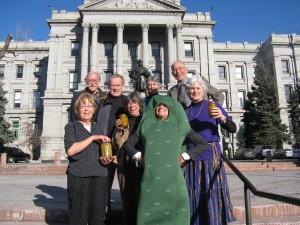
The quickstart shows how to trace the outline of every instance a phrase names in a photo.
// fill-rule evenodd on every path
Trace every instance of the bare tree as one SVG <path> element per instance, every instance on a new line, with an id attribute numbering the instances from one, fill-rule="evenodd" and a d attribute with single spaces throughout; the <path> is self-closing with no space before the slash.
<path id="1" fill-rule="evenodd" d="M 4 57 L 6 52 L 7 52 L 7 50 L 9 47 L 9 45 L 12 39 L 12 35 L 10 33 L 7 37 L 7 39 L 3 48 L 0 53 L 0 60 Z"/>
<path id="2" fill-rule="evenodd" d="M 34 126 L 32 122 L 25 122 L 21 131 L 23 137 L 26 137 L 25 140 L 20 143 L 22 145 L 26 145 L 28 148 L 33 159 L 34 157 L 35 159 L 34 155 L 35 153 L 39 155 L 37 151 L 40 151 L 41 145 L 45 144 L 46 140 L 41 137 L 42 132 L 43 131 Z"/>

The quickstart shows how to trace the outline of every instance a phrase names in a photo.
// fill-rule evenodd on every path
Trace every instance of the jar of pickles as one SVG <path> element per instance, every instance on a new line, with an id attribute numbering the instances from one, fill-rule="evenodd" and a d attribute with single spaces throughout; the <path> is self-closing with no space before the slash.
<path id="1" fill-rule="evenodd" d="M 216 107 L 216 103 L 214 101 L 210 101 L 209 105 L 208 106 L 208 112 L 210 117 L 213 117 L 212 112 L 212 108 Z"/>
<path id="2" fill-rule="evenodd" d="M 112 146 L 110 142 L 105 142 L 101 144 L 101 156 L 104 158 L 112 158 Z"/>
<path id="3" fill-rule="evenodd" d="M 121 126 L 124 128 L 128 128 L 128 118 L 126 114 L 121 114 L 119 117 L 119 118 L 121 121 Z"/>

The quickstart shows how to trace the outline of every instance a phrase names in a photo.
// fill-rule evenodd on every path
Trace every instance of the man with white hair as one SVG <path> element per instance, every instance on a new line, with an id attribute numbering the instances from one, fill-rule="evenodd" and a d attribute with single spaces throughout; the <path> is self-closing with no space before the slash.
<path id="1" fill-rule="evenodd" d="M 77 119 L 75 113 L 74 109 L 74 105 L 79 96 L 84 93 L 88 93 L 92 95 L 93 96 L 95 101 L 99 107 L 100 99 L 100 98 L 106 95 L 106 93 L 101 90 L 99 86 L 101 80 L 100 77 L 99 73 L 95 72 L 96 71 L 92 71 L 88 73 L 85 78 L 86 88 L 83 90 L 78 92 L 74 92 L 73 97 L 71 101 L 70 112 L 69 116 L 70 114 L 69 120 L 73 122 L 74 121 Z M 96 119 L 96 115 L 93 116 L 93 121 L 97 120 Z M 97 108 L 95 115 L 96 113 L 97 115 L 98 110 Z"/>
<path id="2" fill-rule="evenodd" d="M 188 96 L 186 90 L 187 92 L 187 88 L 186 84 L 189 79 L 187 76 L 188 70 L 186 66 L 182 61 L 178 60 L 171 65 L 172 74 L 177 81 L 178 83 L 169 90 L 167 94 L 173 98 L 178 100 L 182 105 L 185 109 L 186 108 L 190 105 L 191 101 Z M 210 84 L 209 83 L 203 76 L 202 78 L 205 83 L 206 83 L 208 88 L 207 93 L 208 96 L 205 96 L 205 99 L 211 98 L 222 105 L 224 101 L 224 95 L 221 91 Z"/>

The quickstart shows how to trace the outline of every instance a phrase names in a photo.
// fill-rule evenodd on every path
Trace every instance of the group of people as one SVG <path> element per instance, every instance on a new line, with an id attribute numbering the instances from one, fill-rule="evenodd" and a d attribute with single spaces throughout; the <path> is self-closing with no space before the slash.
<path id="1" fill-rule="evenodd" d="M 228 187 L 225 170 L 220 157 L 222 153 L 219 141 L 218 127 L 220 126 L 232 133 L 236 132 L 236 126 L 221 105 L 224 99 L 222 92 L 210 85 L 208 81 L 197 75 L 187 79 L 188 69 L 182 61 L 175 61 L 171 67 L 172 73 L 178 84 L 171 88 L 166 96 L 159 95 L 160 84 L 158 78 L 153 76 L 148 77 L 146 82 L 147 96 L 143 99 L 138 91 L 131 92 L 126 97 L 122 93 L 124 86 L 124 78 L 116 73 L 109 78 L 109 92 L 105 93 L 99 88 L 100 78 L 99 74 L 91 71 L 86 77 L 86 89 L 74 94 L 71 104 L 70 115 L 70 121 L 65 128 L 65 147 L 69 160 L 67 172 L 67 183 L 69 214 L 69 224 L 76 225 L 108 224 L 110 213 L 110 193 L 115 173 L 117 173 L 123 205 L 124 225 L 130 225 L 159 224 L 164 225 L 188 225 L 225 224 L 235 220 Z M 100 153 L 100 144 L 104 142 L 111 142 L 113 147 L 112 157 L 108 158 L 102 157 Z M 128 127 L 123 127 L 119 118 L 119 114 L 126 114 L 128 118 Z M 216 103 L 209 113 L 208 106 L 210 102 L 207 98 L 212 98 Z"/>

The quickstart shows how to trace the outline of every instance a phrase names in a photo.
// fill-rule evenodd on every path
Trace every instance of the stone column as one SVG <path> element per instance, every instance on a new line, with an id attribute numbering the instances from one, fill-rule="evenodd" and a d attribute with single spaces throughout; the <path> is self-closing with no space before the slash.
<path id="1" fill-rule="evenodd" d="M 123 36 L 124 24 L 117 24 L 117 56 L 117 73 L 121 75 L 123 75 Z"/>
<path id="2" fill-rule="evenodd" d="M 88 62 L 89 44 L 89 32 L 90 24 L 82 24 L 83 28 L 83 37 L 82 42 L 81 59 L 81 83 L 84 83 L 84 79 L 88 72 Z"/>
<path id="3" fill-rule="evenodd" d="M 143 65 L 146 67 L 150 66 L 149 65 L 148 47 L 148 38 L 149 24 L 142 24 L 142 34 L 143 44 L 142 55 Z"/>
<path id="4" fill-rule="evenodd" d="M 177 59 L 179 60 L 183 60 L 184 55 L 183 54 L 183 47 L 184 49 L 183 45 L 182 32 L 182 26 L 183 25 L 180 24 L 176 25 L 177 30 L 176 28 L 177 44 Z"/>
<path id="5" fill-rule="evenodd" d="M 169 85 L 167 86 L 172 86 L 176 84 L 176 81 L 172 74 L 171 67 L 172 63 L 174 62 L 173 43 L 173 33 L 174 25 L 172 24 L 168 24 L 167 27 L 168 45 L 168 79 Z"/>
<path id="6" fill-rule="evenodd" d="M 92 39 L 91 54 L 92 52 L 91 57 L 91 64 L 90 71 L 98 71 L 97 68 L 97 51 L 98 35 L 99 25 L 97 24 L 93 24 L 92 27 Z"/>
<path id="7" fill-rule="evenodd" d="M 49 44 L 49 57 L 48 62 L 47 79 L 47 88 L 45 92 L 48 93 L 46 92 L 52 91 L 55 87 L 55 78 L 54 74 L 56 62 L 56 47 L 57 49 L 56 42 L 56 36 L 54 35 L 50 35 Z"/>
<path id="8" fill-rule="evenodd" d="M 208 73 L 209 77 L 215 74 L 216 74 L 215 69 L 214 62 L 215 64 L 214 55 L 213 48 L 213 44 L 212 37 L 210 36 L 208 37 L 206 37 L 207 47 L 207 57 L 208 65 L 206 66 L 208 66 L 207 70 L 208 68 Z"/>
<path id="9" fill-rule="evenodd" d="M 201 76 L 208 77 L 208 50 L 207 41 L 204 36 L 202 38 L 198 36 L 199 42 L 199 49 L 200 67 L 200 72 Z"/>
<path id="10" fill-rule="evenodd" d="M 56 93 L 57 91 L 62 92 L 62 86 L 63 78 L 62 80 L 63 74 L 63 61 L 64 45 L 65 35 L 58 35 L 58 44 L 56 64 L 55 78 L 55 82 L 56 86 L 55 87 Z"/>

